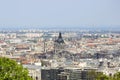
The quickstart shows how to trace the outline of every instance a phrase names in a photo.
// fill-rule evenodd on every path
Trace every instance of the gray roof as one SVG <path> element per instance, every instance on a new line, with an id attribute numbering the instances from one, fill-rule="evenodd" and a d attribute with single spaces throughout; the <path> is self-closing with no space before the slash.
<path id="1" fill-rule="evenodd" d="M 22 66 L 25 68 L 32 69 L 41 69 L 41 66 L 31 65 L 32 64 L 27 64 Z"/>

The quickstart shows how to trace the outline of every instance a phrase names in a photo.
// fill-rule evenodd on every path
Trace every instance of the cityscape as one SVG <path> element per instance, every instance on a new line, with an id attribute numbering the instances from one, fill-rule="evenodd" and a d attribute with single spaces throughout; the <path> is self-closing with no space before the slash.
<path id="1" fill-rule="evenodd" d="M 0 80 L 120 80 L 120 0 L 0 0 Z"/>
<path id="2" fill-rule="evenodd" d="M 29 73 L 29 77 L 30 76 L 35 80 L 94 80 L 94 78 L 93 77 L 89 77 L 88 74 L 90 71 L 101 72 L 104 74 L 108 76 L 112 76 L 116 73 L 120 71 L 120 32 L 116 31 L 88 31 L 90 30 L 64 31 L 65 30 L 60 31 L 54 30 L 56 31 L 46 30 L 19 30 L 17 31 L 1 31 L 0 34 L 0 56 L 2 57 L 6 57 L 16 61 L 18 64 L 22 64 L 23 67 L 28 69 Z"/>

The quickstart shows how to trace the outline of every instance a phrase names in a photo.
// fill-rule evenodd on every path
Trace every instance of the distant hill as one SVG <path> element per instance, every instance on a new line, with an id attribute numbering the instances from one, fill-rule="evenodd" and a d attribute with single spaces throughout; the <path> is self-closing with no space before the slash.
<path id="1" fill-rule="evenodd" d="M 49 26 L 37 27 L 36 25 L 35 27 L 29 26 L 19 26 L 9 27 L 11 26 L 7 27 L 1 27 L 0 25 L 0 30 L 18 30 L 31 29 L 35 29 L 48 30 L 92 30 L 90 31 L 94 30 L 92 31 L 99 30 L 103 30 L 116 31 L 120 31 L 120 26 L 101 26 L 97 27 L 93 26 L 95 27 L 89 26 L 79 26 L 81 27 L 75 26 L 55 26 L 57 27 Z"/>

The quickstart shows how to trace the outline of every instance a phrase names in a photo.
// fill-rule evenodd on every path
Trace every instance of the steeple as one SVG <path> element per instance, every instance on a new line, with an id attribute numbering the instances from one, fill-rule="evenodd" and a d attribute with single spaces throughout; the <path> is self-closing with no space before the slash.
<path id="1" fill-rule="evenodd" d="M 54 41 L 58 43 L 60 44 L 65 42 L 63 41 L 65 40 L 63 40 L 61 32 L 59 32 L 59 35 L 57 40 Z"/>
<path id="2" fill-rule="evenodd" d="M 62 38 L 61 32 L 59 32 L 59 34 L 58 38 Z"/>
<path id="3" fill-rule="evenodd" d="M 55 55 L 54 56 L 55 58 L 59 58 L 59 55 L 58 57 L 59 53 L 60 53 L 64 51 L 65 49 L 65 43 L 62 37 L 62 35 L 60 31 L 58 37 L 55 41 L 54 44 L 54 51 Z"/>

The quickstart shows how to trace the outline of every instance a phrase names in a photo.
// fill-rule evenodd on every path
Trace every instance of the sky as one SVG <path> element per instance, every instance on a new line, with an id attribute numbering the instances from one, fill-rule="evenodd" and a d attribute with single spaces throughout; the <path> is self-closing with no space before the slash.
<path id="1" fill-rule="evenodd" d="M 29 26 L 36 27 L 56 27 L 60 26 L 64 27 L 71 27 L 78 26 L 76 27 L 85 26 L 90 26 L 94 27 L 99 26 L 119 26 L 120 24 L 120 0 L 0 0 L 0 27 L 31 27 Z"/>

